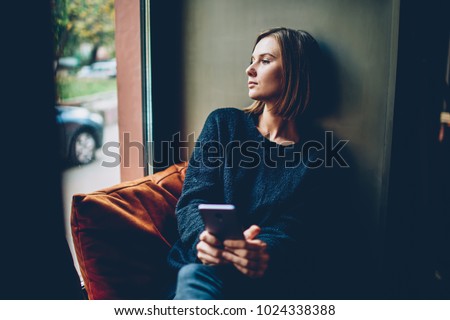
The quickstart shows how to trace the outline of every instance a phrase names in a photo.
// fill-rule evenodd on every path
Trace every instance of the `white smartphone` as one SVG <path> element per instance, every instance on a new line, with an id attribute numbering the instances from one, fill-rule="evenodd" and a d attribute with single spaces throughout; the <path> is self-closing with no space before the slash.
<path id="1" fill-rule="evenodd" d="M 209 232 L 215 236 L 221 241 L 228 239 L 234 240 L 239 239 L 239 240 L 244 239 L 243 231 L 244 231 L 238 220 L 236 213 L 235 206 L 230 204 L 199 204 L 198 208 L 200 212 L 202 218 L 205 225 L 205 229 Z"/>

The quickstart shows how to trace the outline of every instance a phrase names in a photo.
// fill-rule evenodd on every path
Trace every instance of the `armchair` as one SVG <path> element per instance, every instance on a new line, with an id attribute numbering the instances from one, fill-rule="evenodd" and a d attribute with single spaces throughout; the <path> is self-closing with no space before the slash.
<path id="1" fill-rule="evenodd" d="M 136 180 L 122 183 L 88 194 L 77 194 L 73 196 L 71 216 L 71 230 L 78 262 L 88 298 L 93 299 L 161 299 L 161 289 L 173 275 L 168 270 L 166 263 L 166 254 L 178 237 L 175 214 L 175 207 L 181 192 L 187 166 L 187 162 L 174 165 L 158 173 Z"/>

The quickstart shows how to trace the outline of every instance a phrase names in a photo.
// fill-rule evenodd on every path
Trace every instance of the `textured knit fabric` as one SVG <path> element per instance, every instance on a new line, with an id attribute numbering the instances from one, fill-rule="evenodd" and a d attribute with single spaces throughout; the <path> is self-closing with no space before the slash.
<path id="1" fill-rule="evenodd" d="M 196 247 L 199 235 L 205 229 L 198 210 L 199 203 L 235 204 L 244 229 L 253 224 L 261 226 L 261 232 L 257 237 L 267 243 L 267 250 L 270 256 L 269 267 L 262 281 L 272 288 L 282 284 L 280 296 L 311 299 L 346 298 L 358 298 L 366 284 L 361 278 L 369 269 L 370 264 L 364 255 L 367 251 L 366 233 L 359 222 L 365 214 L 353 206 L 353 199 L 358 199 L 358 191 L 353 184 L 352 171 L 332 162 L 334 139 L 325 139 L 323 130 L 300 130 L 300 142 L 289 146 L 282 146 L 270 141 L 261 135 L 257 128 L 258 117 L 234 108 L 222 108 L 214 111 L 208 116 L 189 163 L 181 195 L 176 208 L 176 213 L 180 238 L 174 245 L 168 255 L 168 264 L 176 270 L 189 263 L 201 263 L 196 256 Z"/>
<path id="2" fill-rule="evenodd" d="M 314 184 L 307 184 L 307 178 L 313 170 L 307 167 L 310 162 L 314 163 L 315 155 L 311 152 L 308 159 L 301 160 L 301 142 L 288 146 L 279 145 L 264 138 L 256 128 L 257 118 L 236 108 L 222 108 L 214 111 L 208 116 L 189 163 L 183 188 L 176 210 L 180 239 L 173 247 L 169 255 L 169 264 L 177 269 L 188 263 L 198 262 L 195 248 L 200 233 L 205 229 L 198 211 L 198 204 L 203 203 L 221 203 L 232 204 L 236 206 L 242 225 L 246 228 L 253 224 L 259 225 L 262 229 L 258 238 L 266 242 L 271 259 L 270 267 L 292 267 L 295 258 L 286 263 L 290 252 L 297 252 L 301 245 L 302 225 L 307 203 L 315 189 Z"/>

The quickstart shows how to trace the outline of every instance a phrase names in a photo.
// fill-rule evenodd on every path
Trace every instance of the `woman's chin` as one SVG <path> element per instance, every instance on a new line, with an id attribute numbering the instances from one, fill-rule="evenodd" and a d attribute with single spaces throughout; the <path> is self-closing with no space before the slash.
<path id="1" fill-rule="evenodd" d="M 249 92 L 248 96 L 250 96 L 248 97 L 254 100 L 259 100 L 259 96 L 256 94 Z"/>

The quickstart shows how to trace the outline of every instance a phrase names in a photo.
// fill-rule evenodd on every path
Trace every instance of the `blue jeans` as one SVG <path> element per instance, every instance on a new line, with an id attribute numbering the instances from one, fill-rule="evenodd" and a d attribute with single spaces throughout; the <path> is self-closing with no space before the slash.
<path id="1" fill-rule="evenodd" d="M 239 299 L 246 295 L 248 299 L 252 289 L 252 283 L 255 281 L 246 277 L 229 265 L 213 266 L 193 263 L 186 265 L 179 270 L 174 300 L 200 300 L 233 299 Z"/>
<path id="2" fill-rule="evenodd" d="M 175 293 L 174 300 L 223 300 L 227 299 L 244 300 L 267 299 L 294 299 L 296 295 L 292 290 L 291 284 L 293 279 L 289 282 L 285 277 L 284 280 L 280 278 L 270 280 L 266 278 L 251 279 L 241 273 L 231 265 L 212 266 L 194 263 L 186 265 L 179 270 Z"/>

